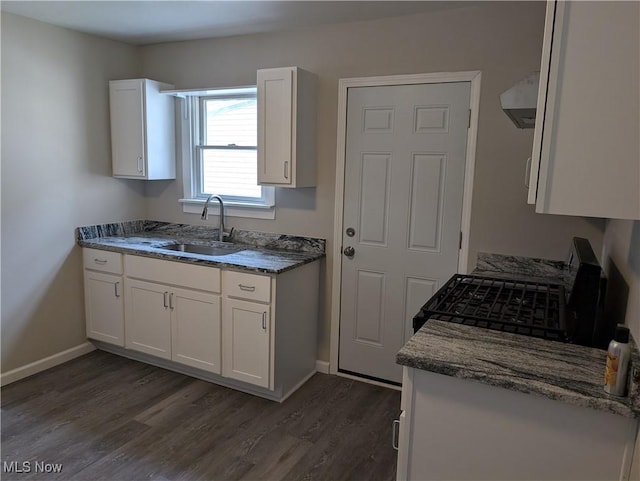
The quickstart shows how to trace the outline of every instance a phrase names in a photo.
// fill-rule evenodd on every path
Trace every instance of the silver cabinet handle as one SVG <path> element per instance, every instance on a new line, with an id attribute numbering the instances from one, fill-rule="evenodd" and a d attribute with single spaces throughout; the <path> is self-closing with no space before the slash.
<path id="1" fill-rule="evenodd" d="M 392 445 L 393 449 L 397 451 L 399 449 L 398 446 L 398 436 L 400 420 L 394 420 L 392 424 Z"/>
<path id="2" fill-rule="evenodd" d="M 142 157 L 138 156 L 140 157 L 137 157 L 137 168 L 138 172 L 142 173 L 143 172 L 142 163 Z"/>
<path id="3" fill-rule="evenodd" d="M 172 311 L 174 308 L 173 300 L 174 296 L 174 293 L 170 293 L 169 298 L 169 306 Z"/>
<path id="4" fill-rule="evenodd" d="M 99 265 L 105 265 L 107 262 L 107 260 L 100 259 L 94 258 L 94 263 L 98 264 Z"/>
<path id="5" fill-rule="evenodd" d="M 266 315 L 268 313 L 264 312 L 262 314 L 262 327 L 266 332 L 267 328 Z"/>
<path id="6" fill-rule="evenodd" d="M 120 282 L 116 282 L 114 285 L 115 297 L 119 298 L 120 296 L 119 288 Z"/>
<path id="7" fill-rule="evenodd" d="M 164 307 L 166 310 L 168 307 L 168 291 L 165 291 L 163 295 Z"/>
<path id="8" fill-rule="evenodd" d="M 244 291 L 253 292 L 257 289 L 256 288 L 255 286 L 249 286 L 241 284 L 238 284 L 239 288 Z"/>
<path id="9" fill-rule="evenodd" d="M 288 173 L 289 161 L 285 161 L 284 164 L 284 178 L 287 179 L 289 178 Z"/>

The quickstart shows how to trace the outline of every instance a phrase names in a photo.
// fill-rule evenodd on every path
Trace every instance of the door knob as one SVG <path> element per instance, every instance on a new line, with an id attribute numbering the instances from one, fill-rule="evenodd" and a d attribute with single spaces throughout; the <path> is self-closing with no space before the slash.
<path id="1" fill-rule="evenodd" d="M 349 257 L 353 257 L 355 253 L 355 249 L 353 247 L 349 246 L 348 246 L 344 248 L 343 252 L 345 256 Z"/>

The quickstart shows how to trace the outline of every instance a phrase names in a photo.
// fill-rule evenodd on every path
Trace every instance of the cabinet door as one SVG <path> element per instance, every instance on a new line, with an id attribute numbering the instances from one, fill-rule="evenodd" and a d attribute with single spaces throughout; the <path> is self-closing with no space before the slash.
<path id="1" fill-rule="evenodd" d="M 411 442 L 411 435 L 413 395 L 413 380 L 414 369 L 403 366 L 403 376 L 401 401 L 398 432 L 397 451 L 398 449 L 396 477 L 397 481 L 403 481 L 407 480 L 410 454 L 409 453 L 414 450 Z"/>
<path id="2" fill-rule="evenodd" d="M 545 37 L 541 69 L 541 84 L 537 113 L 529 201 L 536 203 L 536 212 L 608 218 L 640 219 L 640 145 L 637 140 L 640 123 L 638 76 L 640 68 L 640 45 L 638 41 L 640 6 L 639 2 L 601 2 L 560 1 L 548 3 Z"/>
<path id="3" fill-rule="evenodd" d="M 526 177 L 529 181 L 524 183 L 528 186 L 528 191 L 527 204 L 535 204 L 537 199 L 539 174 L 541 159 L 542 139 L 545 123 L 546 107 L 547 97 L 551 98 L 554 92 L 548 92 L 553 34 L 553 28 L 556 17 L 556 1 L 548 1 L 546 10 L 544 36 L 543 39 L 541 65 L 536 112 L 535 127 L 531 160 L 527 167 Z"/>
<path id="4" fill-rule="evenodd" d="M 409 451 L 410 429 L 407 418 L 407 411 L 402 411 L 399 417 L 398 438 L 397 451 L 398 449 L 397 468 L 397 474 L 396 479 L 399 481 L 403 481 L 407 479 L 408 455 Z"/>
<path id="5" fill-rule="evenodd" d="M 153 283 L 129 279 L 125 279 L 125 286 L 127 299 L 125 313 L 126 339 L 126 347 L 162 358 L 171 359 L 171 312 L 169 308 L 170 289 L 165 286 Z"/>
<path id="6" fill-rule="evenodd" d="M 169 301 L 171 313 L 171 344 L 172 360 L 194 367 L 218 374 L 221 372 L 221 303 L 219 295 L 203 293 L 184 289 L 172 289 Z"/>
<path id="7" fill-rule="evenodd" d="M 638 425 L 637 420 L 532 394 L 527 394 L 482 383 L 412 368 L 405 368 L 413 371 L 412 398 L 407 416 L 409 431 L 406 479 L 420 481 L 451 479 L 463 481 L 528 479 L 535 480 L 629 480 L 629 471 Z"/>
<path id="8" fill-rule="evenodd" d="M 261 304 L 233 299 L 224 298 L 223 305 L 224 310 L 222 331 L 223 337 L 223 359 L 222 372 L 223 376 L 239 380 L 262 387 L 270 388 L 271 343 L 270 339 L 271 313 L 270 306 Z"/>
<path id="9" fill-rule="evenodd" d="M 285 68 L 258 70 L 257 75 L 258 143 L 257 149 L 258 161 L 258 184 L 291 184 L 293 155 L 292 138 L 292 128 L 295 122 L 294 113 L 294 68 Z"/>
<path id="10" fill-rule="evenodd" d="M 113 173 L 114 177 L 123 177 L 144 178 L 146 174 L 145 169 L 145 153 L 144 149 L 145 141 L 144 114 L 143 80 L 136 79 L 132 80 L 114 81 L 110 82 L 110 105 Z"/>
<path id="11" fill-rule="evenodd" d="M 85 271 L 84 277 L 85 289 L 85 301 L 87 337 L 120 346 L 124 346 L 124 307 L 122 293 L 122 277 L 113 275 L 89 271 Z"/>

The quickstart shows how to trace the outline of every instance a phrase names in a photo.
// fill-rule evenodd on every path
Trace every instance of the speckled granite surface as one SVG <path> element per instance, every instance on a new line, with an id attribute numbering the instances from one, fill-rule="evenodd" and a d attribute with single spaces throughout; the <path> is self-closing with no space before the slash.
<path id="1" fill-rule="evenodd" d="M 575 273 L 573 274 L 569 271 L 565 262 L 542 259 L 503 255 L 499 254 L 478 253 L 477 265 L 472 274 L 484 275 L 495 277 L 526 279 L 533 281 L 552 282 L 562 284 L 568 292 L 572 287 Z"/>
<path id="2" fill-rule="evenodd" d="M 608 395 L 603 391 L 602 384 L 606 355 L 605 351 L 457 324 L 432 319 L 426 323 L 398 353 L 397 360 L 399 364 L 463 379 L 475 380 L 498 387 L 521 392 L 540 395 L 556 400 L 630 417 L 640 418 L 640 396 L 637 383 L 633 384 L 630 396 L 622 398 Z"/>
<path id="3" fill-rule="evenodd" d="M 206 226 L 196 226 L 150 221 L 129 221 L 120 223 L 78 227 L 76 231 L 77 242 L 80 246 L 187 263 L 267 273 L 278 274 L 324 257 L 326 240 L 322 239 L 244 231 L 234 231 L 232 242 L 219 243 L 215 241 L 217 229 Z M 219 246 L 231 249 L 235 247 L 235 252 L 220 256 L 211 256 L 168 250 L 162 247 L 175 243 L 184 243 Z"/>
<path id="4" fill-rule="evenodd" d="M 631 365 L 629 370 L 628 393 L 627 397 L 617 397 L 606 394 L 603 389 L 603 381 L 606 352 L 602 350 L 436 320 L 431 318 L 399 352 L 396 359 L 399 364 L 455 377 L 477 381 L 498 387 L 542 396 L 576 405 L 609 412 L 629 417 L 640 418 L 640 352 L 633 340 Z M 572 279 L 563 262 L 493 254 L 480 254 L 473 274 L 561 283 L 570 290 Z"/>

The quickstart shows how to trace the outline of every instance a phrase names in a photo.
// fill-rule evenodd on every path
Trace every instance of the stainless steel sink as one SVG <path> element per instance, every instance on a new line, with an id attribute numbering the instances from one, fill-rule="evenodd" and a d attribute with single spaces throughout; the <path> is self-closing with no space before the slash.
<path id="1" fill-rule="evenodd" d="M 212 256 L 222 256 L 234 253 L 243 250 L 239 247 L 230 245 L 228 246 L 212 246 L 208 245 L 186 244 L 178 243 L 180 244 L 171 244 L 160 248 L 174 251 L 198 254 Z"/>

